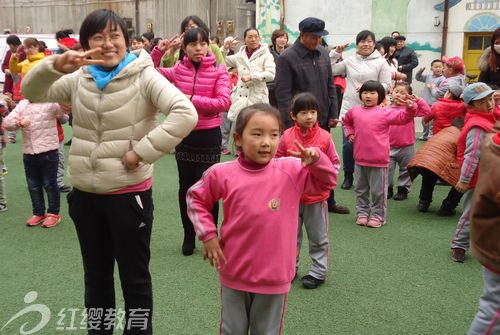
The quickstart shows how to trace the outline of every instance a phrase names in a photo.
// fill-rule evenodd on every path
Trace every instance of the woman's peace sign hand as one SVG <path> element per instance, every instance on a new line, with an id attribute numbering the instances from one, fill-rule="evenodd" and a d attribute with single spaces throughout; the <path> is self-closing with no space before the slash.
<path id="1" fill-rule="evenodd" d="M 104 60 L 100 59 L 91 59 L 90 57 L 95 54 L 98 54 L 102 52 L 102 48 L 95 48 L 84 52 L 80 52 L 71 50 L 64 53 L 55 61 L 54 65 L 54 69 L 60 72 L 67 73 L 71 73 L 77 70 L 81 67 L 85 65 L 97 65 L 104 64 Z"/>
<path id="2" fill-rule="evenodd" d="M 292 155 L 296 157 L 301 158 L 302 164 L 305 168 L 306 167 L 316 162 L 319 158 L 319 156 L 315 148 L 305 148 L 296 140 L 295 139 L 294 143 L 299 149 L 300 151 L 287 150 Z"/>

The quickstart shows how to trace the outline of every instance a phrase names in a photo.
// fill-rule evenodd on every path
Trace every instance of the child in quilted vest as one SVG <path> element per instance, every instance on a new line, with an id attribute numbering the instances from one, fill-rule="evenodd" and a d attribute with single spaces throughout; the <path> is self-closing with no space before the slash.
<path id="1" fill-rule="evenodd" d="M 463 94 L 463 98 L 468 107 L 465 119 L 465 123 L 458 140 L 457 151 L 457 159 L 459 163 L 461 171 L 460 177 L 455 187 L 459 192 L 464 193 L 463 213 L 458 222 L 454 237 L 451 242 L 452 254 L 452 260 L 456 262 L 464 262 L 466 258 L 465 254 L 469 247 L 470 241 L 470 227 L 471 205 L 473 195 L 478 176 L 480 151 L 480 146 L 485 134 L 491 131 L 496 122 L 500 117 L 500 108 L 498 105 L 499 101 L 495 101 L 493 97 L 494 92 L 489 86 L 482 82 L 478 82 L 470 85 L 465 88 Z"/>
<path id="2" fill-rule="evenodd" d="M 191 28 L 185 32 L 183 40 L 183 50 L 184 58 L 178 61 L 174 67 L 168 68 L 158 68 L 156 69 L 191 100 L 198 113 L 198 122 L 195 128 L 176 148 L 176 157 L 179 179 L 179 188 L 178 199 L 182 223 L 184 230 L 184 238 L 182 246 L 182 253 L 186 256 L 192 255 L 195 247 L 195 233 L 192 223 L 187 214 L 186 195 L 188 189 L 201 178 L 203 173 L 210 167 L 220 161 L 222 136 L 221 131 L 221 114 L 229 109 L 231 102 L 231 89 L 227 71 L 225 65 L 221 64 L 217 65 L 215 56 L 209 52 L 209 40 L 207 32 L 201 28 Z M 155 47 L 151 54 L 154 63 L 157 64 L 168 44 L 168 40 L 160 42 L 159 47 Z M 218 216 L 218 203 L 214 203 L 212 213 L 216 224 Z"/>
<path id="3" fill-rule="evenodd" d="M 329 262 L 328 218 L 327 201 L 330 193 L 327 191 L 320 194 L 309 194 L 302 196 L 299 211 L 299 218 L 296 267 L 298 269 L 303 230 L 301 225 L 305 226 L 309 243 L 309 254 L 312 260 L 311 268 L 308 274 L 302 278 L 302 286 L 307 289 L 314 289 L 324 283 L 328 272 Z M 317 121 L 319 110 L 318 102 L 313 94 L 306 92 L 297 95 L 292 102 L 292 111 L 290 116 L 295 121 L 295 126 L 287 129 L 281 137 L 276 157 L 290 156 L 290 152 L 297 151 L 296 140 L 304 147 L 317 147 L 328 156 L 337 173 L 339 168 L 339 159 L 333 142 L 330 133 L 320 127 Z"/>
<path id="4" fill-rule="evenodd" d="M 60 210 L 60 192 L 57 184 L 58 156 L 59 145 L 56 119 L 63 114 L 59 105 L 54 103 L 33 103 L 25 99 L 20 101 L 16 108 L 3 120 L 3 124 L 6 129 L 12 131 L 21 128 L 23 133 L 23 160 L 28 188 L 31 199 L 33 216 L 26 221 L 27 227 L 33 227 L 41 224 L 45 228 L 55 227 L 61 221 Z M 18 63 L 16 54 L 12 56 L 10 62 L 10 69 L 12 73 L 21 73 L 23 78 L 40 60 L 44 59 L 44 54 L 39 52 L 39 42 L 33 38 L 28 38 L 23 43 L 27 58 L 24 62 Z M 46 211 L 43 189 L 47 193 L 48 207 Z"/>

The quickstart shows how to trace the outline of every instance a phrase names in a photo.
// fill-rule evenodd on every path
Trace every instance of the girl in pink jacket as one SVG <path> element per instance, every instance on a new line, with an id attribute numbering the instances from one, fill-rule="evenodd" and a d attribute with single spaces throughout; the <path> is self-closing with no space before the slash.
<path id="1" fill-rule="evenodd" d="M 176 148 L 176 157 L 179 179 L 179 206 L 184 232 L 184 239 L 182 247 L 182 253 L 187 256 L 192 255 L 195 247 L 195 234 L 192 223 L 187 214 L 186 201 L 187 190 L 196 182 L 209 167 L 220 161 L 222 135 L 220 129 L 222 113 L 228 110 L 231 104 L 231 87 L 225 65 L 217 65 L 215 56 L 209 52 L 209 40 L 207 32 L 201 28 L 193 28 L 186 31 L 184 35 L 182 50 L 183 57 L 171 68 L 156 68 L 163 75 L 191 100 L 198 113 L 198 123 L 194 129 Z M 169 46 L 170 40 L 164 40 L 150 53 L 154 63 L 158 64 L 164 52 Z M 212 211 L 214 224 L 218 222 L 218 203 L 214 202 Z"/>
<path id="2" fill-rule="evenodd" d="M 3 121 L 4 128 L 11 131 L 21 128 L 23 133 L 23 160 L 28 188 L 31 199 L 33 215 L 26 223 L 29 228 L 41 224 L 45 228 L 52 228 L 62 220 L 59 214 L 60 208 L 60 192 L 57 184 L 58 156 L 59 143 L 56 119 L 63 114 L 58 104 L 52 103 L 32 103 L 28 100 L 22 100 L 17 106 Z M 44 188 L 47 195 L 48 201 L 47 214 L 43 192 Z"/>
<path id="3" fill-rule="evenodd" d="M 415 153 L 414 146 L 416 140 L 415 129 L 415 124 L 413 118 L 405 124 L 391 126 L 389 134 L 390 142 L 390 160 L 387 199 L 393 198 L 394 200 L 401 201 L 406 199 L 411 186 L 411 180 L 407 167 L 410 161 L 413 157 Z M 405 102 L 396 102 L 407 96 L 413 94 L 412 88 L 407 82 L 397 82 L 394 87 L 392 93 L 392 98 L 393 106 L 397 111 L 405 108 Z M 415 116 L 424 117 L 430 113 L 430 108 L 423 98 L 416 101 L 417 110 Z M 399 165 L 399 171 L 397 192 L 394 196 L 393 190 L 396 165 Z"/>
<path id="4" fill-rule="evenodd" d="M 371 80 L 365 82 L 358 92 L 363 105 L 354 107 L 347 112 L 343 119 L 345 135 L 349 142 L 354 143 L 354 149 L 355 169 L 354 173 L 355 183 L 357 219 L 355 224 L 376 228 L 381 227 L 386 221 L 387 170 L 389 163 L 389 126 L 397 124 L 404 124 L 410 121 L 415 115 L 416 98 L 407 95 L 400 101 L 405 101 L 408 107 L 404 109 L 384 108 L 378 106 L 384 101 L 385 95 L 384 87 L 379 82 Z"/>
<path id="5" fill-rule="evenodd" d="M 297 242 L 298 212 L 301 197 L 305 194 L 321 194 L 333 188 L 336 183 L 336 169 L 327 156 L 318 149 L 306 148 L 296 142 L 299 152 L 294 153 L 302 159 L 292 157 L 274 158 L 278 147 L 281 132 L 279 111 L 266 104 L 257 104 L 242 109 L 236 121 L 234 138 L 236 144 L 243 149 L 239 159 L 219 164 L 206 171 L 202 179 L 189 189 L 187 200 L 189 216 L 193 221 L 198 238 L 204 243 L 204 258 L 217 268 L 220 274 L 222 307 L 221 334 L 258 334 L 281 334 L 283 323 L 286 298 L 295 274 L 295 261 Z M 211 213 L 213 203 L 223 199 L 224 220 L 221 225 L 220 238 Z"/>

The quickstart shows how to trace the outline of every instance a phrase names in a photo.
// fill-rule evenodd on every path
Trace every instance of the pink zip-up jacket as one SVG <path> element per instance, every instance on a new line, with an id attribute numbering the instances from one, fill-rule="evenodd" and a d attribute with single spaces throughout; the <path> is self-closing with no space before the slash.
<path id="1" fill-rule="evenodd" d="M 405 108 L 400 110 L 392 107 L 383 108 L 379 106 L 373 107 L 356 106 L 348 111 L 343 120 L 345 135 L 347 137 L 354 134 L 354 158 L 357 165 L 372 167 L 388 167 L 390 156 L 389 154 L 390 150 L 389 129 L 391 125 L 398 125 L 404 124 L 412 120 L 416 112 L 416 108 Z"/>
<path id="2" fill-rule="evenodd" d="M 290 156 L 288 150 L 299 151 L 294 142 L 296 139 L 303 147 L 315 147 L 320 149 L 324 153 L 325 153 L 332 163 L 337 175 L 340 166 L 338 154 L 337 153 L 333 141 L 329 132 L 319 127 L 317 121 L 313 128 L 309 128 L 306 134 L 302 134 L 301 128 L 296 124 L 292 127 L 286 130 L 281 137 L 277 152 L 275 157 L 281 157 Z M 318 194 L 304 194 L 301 199 L 301 203 L 306 204 L 314 204 L 325 200 L 329 197 L 330 191 L 326 191 Z"/>
<path id="3" fill-rule="evenodd" d="M 402 125 L 394 125 L 390 126 L 389 135 L 391 148 L 399 148 L 407 146 L 414 145 L 416 140 L 415 129 L 415 122 L 413 118 L 407 123 Z M 424 117 L 430 114 L 431 110 L 428 104 L 422 99 L 418 99 L 415 117 Z M 399 110 L 405 109 L 405 106 L 393 106 L 394 109 Z"/>
<path id="4" fill-rule="evenodd" d="M 212 53 L 203 58 L 197 69 L 186 55 L 182 61 L 178 61 L 174 67 L 170 68 L 165 68 L 157 67 L 156 69 L 182 92 L 187 95 L 191 95 L 191 101 L 195 107 L 198 113 L 198 122 L 194 130 L 211 129 L 221 126 L 221 113 L 227 111 L 231 105 L 231 95 L 232 91 L 226 67 L 222 64 L 217 65 L 215 56 Z M 164 54 L 155 47 L 150 55 L 156 65 Z"/>
<path id="5" fill-rule="evenodd" d="M 289 292 L 295 272 L 299 202 L 304 193 L 318 194 L 334 188 L 336 181 L 336 170 L 327 156 L 316 149 L 320 157 L 318 161 L 304 169 L 299 159 L 292 157 L 275 158 L 261 168 L 251 170 L 242 158 L 228 162 L 216 164 L 206 171 L 201 179 L 188 190 L 187 197 L 188 213 L 199 239 L 205 242 L 218 237 L 211 212 L 214 203 L 223 199 L 224 220 L 220 229 L 220 243 L 227 260 L 220 270 L 220 280 L 222 284 L 233 289 L 260 294 L 283 294 Z"/>
<path id="6" fill-rule="evenodd" d="M 22 128 L 23 136 L 23 152 L 30 155 L 43 153 L 59 148 L 59 139 L 56 121 L 63 113 L 58 103 L 32 103 L 25 99 L 20 102 L 16 107 L 3 121 L 3 125 L 5 129 L 12 131 L 20 128 L 18 122 L 24 119 L 30 120 L 30 126 Z"/>

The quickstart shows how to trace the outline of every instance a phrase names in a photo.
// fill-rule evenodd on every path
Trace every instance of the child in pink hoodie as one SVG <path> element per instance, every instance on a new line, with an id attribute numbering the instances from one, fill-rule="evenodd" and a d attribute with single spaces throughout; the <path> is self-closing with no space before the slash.
<path id="1" fill-rule="evenodd" d="M 236 145 L 242 148 L 242 153 L 237 160 L 217 164 L 205 172 L 201 180 L 190 188 L 187 195 L 188 213 L 193 222 L 198 237 L 204 244 L 203 257 L 218 269 L 220 275 L 222 307 L 221 334 L 248 334 L 248 332 L 262 334 L 281 334 L 286 300 L 295 272 L 298 218 L 300 199 L 305 194 L 321 194 L 330 190 L 336 185 L 337 171 L 327 156 L 318 149 L 306 148 L 296 142 L 299 152 L 291 152 L 301 158 L 290 157 L 274 158 L 279 144 L 281 129 L 280 112 L 266 104 L 257 104 L 242 109 L 236 121 L 234 138 Z M 221 226 L 219 236 L 210 211 L 214 203 L 223 199 L 224 220 Z"/>
<path id="2" fill-rule="evenodd" d="M 308 274 L 301 279 L 303 288 L 314 289 L 323 284 L 328 273 L 329 259 L 328 218 L 327 200 L 330 192 L 324 192 L 320 194 L 303 195 L 299 209 L 299 220 L 297 254 L 297 270 L 299 265 L 299 255 L 301 247 L 303 231 L 302 224 L 306 229 L 309 245 L 309 254 L 312 260 L 311 268 Z M 289 150 L 296 151 L 298 147 L 294 144 L 297 140 L 303 147 L 317 147 L 328 156 L 337 172 L 339 168 L 339 159 L 333 142 L 330 133 L 319 127 L 317 120 L 319 109 L 318 102 L 314 95 L 308 92 L 303 92 L 293 98 L 291 117 L 295 123 L 294 127 L 288 128 L 282 135 L 276 157 L 290 156 Z"/>
<path id="3" fill-rule="evenodd" d="M 364 82 L 359 91 L 359 95 L 364 105 L 354 107 L 347 112 L 343 119 L 345 135 L 349 142 L 354 143 L 356 207 L 357 215 L 356 225 L 380 228 L 386 221 L 387 173 L 390 157 L 389 126 L 397 124 L 404 124 L 408 122 L 416 115 L 416 98 L 412 96 L 406 96 L 400 101 L 405 101 L 408 107 L 404 109 L 396 109 L 391 107 L 383 108 L 379 106 L 385 99 L 385 89 L 379 82 L 371 80 Z"/>
<path id="4" fill-rule="evenodd" d="M 415 153 L 414 147 L 415 141 L 415 121 L 412 119 L 405 124 L 399 125 L 392 125 L 389 132 L 390 144 L 390 158 L 387 199 L 393 198 L 395 200 L 400 201 L 406 199 L 411 186 L 411 179 L 407 168 L 408 164 Z M 399 82 L 395 84 L 392 93 L 392 97 L 393 107 L 397 110 L 405 108 L 404 102 L 398 102 L 406 96 L 414 94 L 411 87 L 407 82 Z M 424 99 L 417 99 L 417 107 L 416 116 L 424 117 L 430 113 L 430 108 Z M 399 165 L 399 171 L 397 193 L 393 196 L 394 174 L 395 176 L 396 165 Z"/>

